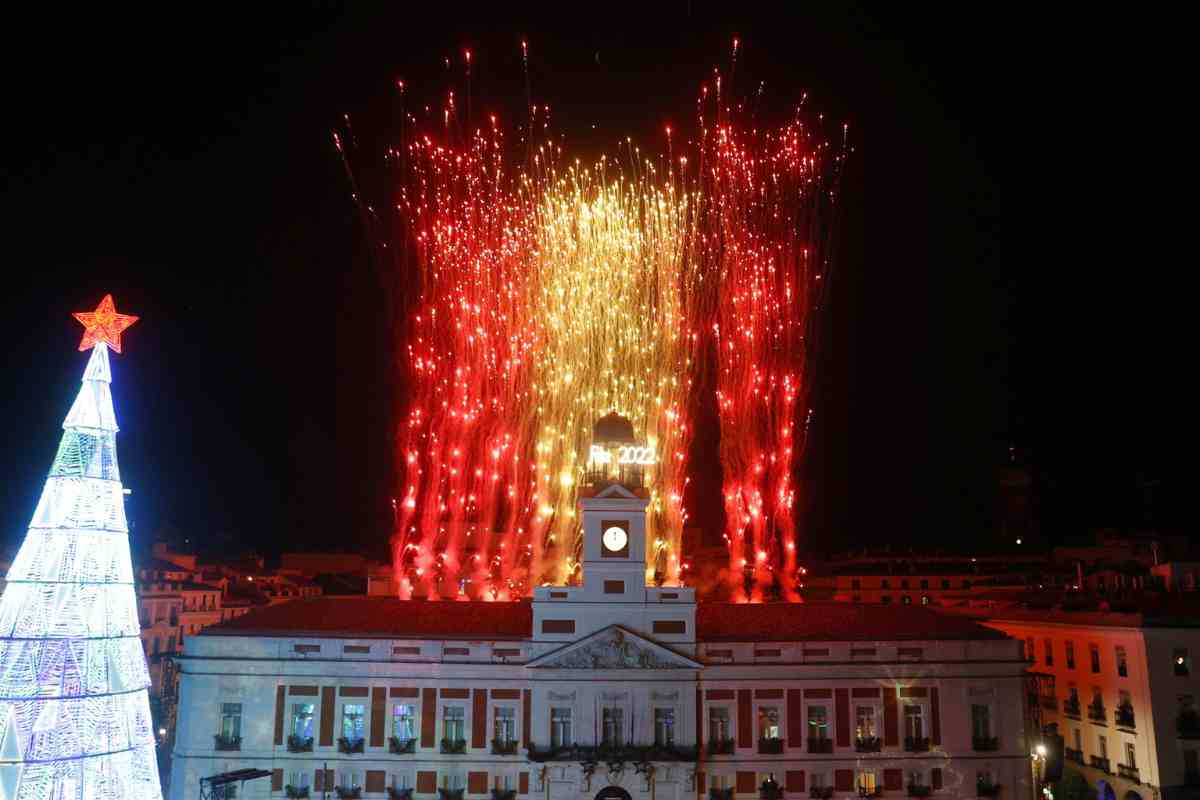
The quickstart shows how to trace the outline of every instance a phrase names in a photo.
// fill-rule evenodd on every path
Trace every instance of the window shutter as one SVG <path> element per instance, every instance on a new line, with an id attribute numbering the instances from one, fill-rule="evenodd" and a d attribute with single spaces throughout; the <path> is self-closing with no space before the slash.
<path id="1" fill-rule="evenodd" d="M 271 782 L 271 787 L 272 791 L 282 791 L 283 787 L 283 768 L 272 769 Z"/>
<path id="2" fill-rule="evenodd" d="M 747 689 L 738 689 L 737 715 L 738 747 L 747 748 L 754 746 L 753 737 L 753 726 L 752 713 L 751 690 Z"/>
<path id="3" fill-rule="evenodd" d="M 805 771 L 787 770 L 785 776 L 785 791 L 803 793 L 805 790 Z"/>
<path id="4" fill-rule="evenodd" d="M 386 699 L 387 689 L 383 687 L 373 687 L 372 692 L 371 719 L 370 724 L 370 745 L 374 747 L 382 747 L 384 743 L 386 710 Z M 383 791 L 382 788 L 376 791 Z"/>
<path id="5" fill-rule="evenodd" d="M 850 730 L 851 729 L 849 699 L 849 691 L 845 688 L 839 688 L 835 690 L 836 728 L 835 734 L 837 747 L 850 747 Z"/>
<path id="6" fill-rule="evenodd" d="M 519 773 L 518 780 L 518 793 L 524 795 L 529 793 L 529 771 L 523 771 Z"/>
<path id="7" fill-rule="evenodd" d="M 756 775 L 754 771 L 736 771 L 736 792 L 740 794 L 743 793 L 755 793 L 758 787 L 755 785 Z"/>
<path id="8" fill-rule="evenodd" d="M 883 694 L 884 706 L 884 747 L 899 747 L 899 728 L 898 711 L 896 691 L 894 687 L 886 687 Z"/>
<path id="9" fill-rule="evenodd" d="M 942 769 L 937 767 L 931 769 L 931 787 L 933 790 L 937 790 L 941 789 L 943 785 L 942 776 Z"/>
<path id="10" fill-rule="evenodd" d="M 903 771 L 900 769 L 886 769 L 883 771 L 884 781 L 884 789 L 891 791 L 899 790 L 903 789 Z"/>
<path id="11" fill-rule="evenodd" d="M 835 781 L 835 791 L 852 791 L 854 788 L 854 771 L 849 769 L 839 769 L 834 771 Z"/>
<path id="12" fill-rule="evenodd" d="M 422 692 L 421 711 L 422 715 L 421 722 L 421 747 L 429 748 L 434 747 L 436 722 L 436 706 L 437 700 L 436 689 L 426 687 Z M 433 788 L 427 791 L 433 792 Z"/>
<path id="13" fill-rule="evenodd" d="M 321 691 L 321 715 L 319 731 L 320 735 L 319 744 L 323 746 L 332 746 L 333 742 L 335 707 L 335 687 L 323 687 Z"/>
<path id="14" fill-rule="evenodd" d="M 365 791 L 369 793 L 374 792 L 383 793 L 386 788 L 386 772 L 383 770 L 367 770 L 365 774 Z"/>
<path id="15" fill-rule="evenodd" d="M 803 700 L 802 689 L 788 689 L 786 695 L 786 717 L 787 743 L 788 747 L 802 748 L 805 744 L 806 727 L 803 717 Z"/>
<path id="16" fill-rule="evenodd" d="M 931 725 L 931 746 L 939 746 L 941 742 L 940 711 L 939 692 L 938 688 L 934 687 L 930 691 Z"/>
<path id="17" fill-rule="evenodd" d="M 476 749 L 485 747 L 487 719 L 487 689 L 477 688 L 474 690 L 472 714 L 472 739 L 471 746 Z M 486 786 L 486 774 L 484 774 L 484 781 Z"/>
<path id="18" fill-rule="evenodd" d="M 488 773 L 484 771 L 470 771 L 467 776 L 467 792 L 470 794 L 483 794 L 487 793 L 487 783 Z"/>
<path id="19" fill-rule="evenodd" d="M 274 744 L 278 746 L 283 744 L 285 700 L 286 689 L 285 685 L 278 685 L 276 695 L 274 730 Z"/>

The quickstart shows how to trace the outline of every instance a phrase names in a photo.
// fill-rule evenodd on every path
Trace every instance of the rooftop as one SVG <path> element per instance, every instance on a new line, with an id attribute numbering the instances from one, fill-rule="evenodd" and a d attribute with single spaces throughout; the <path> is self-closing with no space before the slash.
<path id="1" fill-rule="evenodd" d="M 919 606 L 860 605 L 847 603 L 757 604 L 702 603 L 697 606 L 697 638 L 701 641 L 896 641 L 929 640 L 993 640 L 1007 638 L 1002 634 L 966 618 L 941 616 L 930 610 Z"/>

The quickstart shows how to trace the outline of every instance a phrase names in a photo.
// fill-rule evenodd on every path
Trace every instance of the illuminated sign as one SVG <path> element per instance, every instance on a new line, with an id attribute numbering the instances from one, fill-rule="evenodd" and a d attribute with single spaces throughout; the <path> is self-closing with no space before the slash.
<path id="1" fill-rule="evenodd" d="M 620 465 L 651 465 L 656 463 L 654 448 L 648 446 L 622 445 L 616 448 L 616 463 Z M 614 456 L 613 452 L 599 445 L 593 444 L 590 450 L 590 461 L 594 464 L 609 464 L 613 463 Z"/>

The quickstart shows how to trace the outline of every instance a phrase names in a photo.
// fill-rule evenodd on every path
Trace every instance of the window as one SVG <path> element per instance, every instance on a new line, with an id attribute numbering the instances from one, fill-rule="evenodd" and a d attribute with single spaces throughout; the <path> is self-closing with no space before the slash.
<path id="1" fill-rule="evenodd" d="M 857 787 L 860 792 L 866 794 L 874 793 L 877 787 L 876 779 L 876 775 L 874 771 L 862 771 L 858 773 L 857 782 Z"/>
<path id="2" fill-rule="evenodd" d="M 1104 759 L 1108 759 L 1107 738 L 1105 735 L 1098 735 L 1098 753 L 1100 758 Z"/>
<path id="3" fill-rule="evenodd" d="M 858 706 L 856 709 L 856 738 L 860 740 L 874 739 L 877 736 L 875 707 L 871 706 Z"/>
<path id="4" fill-rule="evenodd" d="M 709 741 L 714 742 L 722 742 L 731 740 L 729 708 L 721 706 L 709 707 L 708 714 L 708 721 Z"/>
<path id="5" fill-rule="evenodd" d="M 709 781 L 714 789 L 725 789 L 729 787 L 729 776 L 725 774 L 712 774 Z"/>
<path id="6" fill-rule="evenodd" d="M 240 728 L 241 724 L 242 706 L 240 703 L 223 703 L 221 707 L 221 736 L 231 740 L 241 737 Z"/>
<path id="7" fill-rule="evenodd" d="M 991 735 L 990 710 L 989 706 L 980 704 L 971 704 L 972 735 L 975 739 L 989 739 Z"/>
<path id="8" fill-rule="evenodd" d="M 888 595 L 884 595 L 880 597 L 883 604 L 890 604 L 892 601 L 892 596 Z"/>
<path id="9" fill-rule="evenodd" d="M 930 603 L 930 597 L 927 595 L 921 595 L 921 606 L 928 606 Z"/>
<path id="10" fill-rule="evenodd" d="M 442 788 L 451 790 L 462 789 L 463 787 L 463 776 L 460 774 L 454 774 L 442 773 L 441 780 Z"/>
<path id="11" fill-rule="evenodd" d="M 394 773 L 391 777 L 391 786 L 396 789 L 400 790 L 412 788 L 411 778 L 408 773 Z"/>
<path id="12" fill-rule="evenodd" d="M 158 637 L 154 637 L 153 642 L 153 655 L 158 655 L 160 651 L 160 640 Z M 1178 670 L 1176 670 L 1176 674 L 1178 674 Z"/>
<path id="13" fill-rule="evenodd" d="M 444 706 L 443 711 L 443 739 L 452 742 L 465 741 L 465 709 L 461 706 Z"/>
<path id="14" fill-rule="evenodd" d="M 1044 641 L 1044 662 L 1046 666 L 1053 666 L 1054 662 L 1053 653 L 1053 644 L 1051 638 L 1046 638 Z"/>
<path id="15" fill-rule="evenodd" d="M 888 579 L 882 579 L 881 582 L 880 587 L 884 589 L 886 589 L 890 588 L 889 581 Z"/>
<path id="16" fill-rule="evenodd" d="M 1069 640 L 1065 642 L 1065 655 L 1066 665 L 1068 669 L 1075 669 L 1075 661 L 1074 642 Z"/>
<path id="17" fill-rule="evenodd" d="M 824 773 L 813 772 L 809 775 L 812 788 L 822 788 L 826 786 L 826 777 Z"/>
<path id="18" fill-rule="evenodd" d="M 1173 667 L 1175 676 L 1185 677 L 1190 675 L 1190 657 L 1187 648 L 1176 648 L 1173 652 Z"/>
<path id="19" fill-rule="evenodd" d="M 1099 647 L 1095 644 L 1089 644 L 1090 665 L 1092 673 L 1100 673 L 1100 656 Z"/>
<path id="20" fill-rule="evenodd" d="M 814 740 L 823 741 L 829 738 L 829 730 L 827 712 L 826 707 L 821 705 L 808 706 L 808 737 Z"/>
<path id="21" fill-rule="evenodd" d="M 352 742 L 364 739 L 365 721 L 365 706 L 360 704 L 344 704 L 343 708 L 342 721 L 342 737 Z"/>
<path id="22" fill-rule="evenodd" d="M 855 590 L 861 590 L 861 580 L 857 579 L 853 579 L 851 582 L 851 588 Z"/>
<path id="23" fill-rule="evenodd" d="M 362 785 L 362 773 L 354 770 L 339 770 L 337 773 L 337 788 L 351 789 L 360 788 Z"/>
<path id="24" fill-rule="evenodd" d="M 402 742 L 416 739 L 415 728 L 415 706 L 405 704 L 398 704 L 393 706 L 392 721 L 392 735 Z"/>
<path id="25" fill-rule="evenodd" d="M 494 779 L 494 789 L 501 791 L 509 791 L 513 789 L 513 778 L 511 774 L 506 774 L 504 775 L 496 775 Z"/>
<path id="26" fill-rule="evenodd" d="M 911 595 L 904 595 L 902 598 L 902 603 L 905 605 L 912 605 L 912 599 Z"/>
<path id="27" fill-rule="evenodd" d="M 1185 780 L 1191 782 L 1200 777 L 1200 751 L 1193 749 L 1183 749 L 1183 759 L 1185 770 Z"/>
<path id="28" fill-rule="evenodd" d="M 314 704 L 308 703 L 298 703 L 292 705 L 292 721 L 291 734 L 302 739 L 313 738 Z"/>
<path id="29" fill-rule="evenodd" d="M 1074 749 L 1082 753 L 1081 731 L 1077 728 L 1072 729 Z"/>
<path id="30" fill-rule="evenodd" d="M 910 588 L 908 579 L 901 579 L 900 586 L 901 589 L 908 589 Z"/>
<path id="31" fill-rule="evenodd" d="M 310 779 L 312 773 L 307 770 L 293 771 L 288 774 L 288 781 L 287 785 L 298 788 L 308 788 Z"/>
<path id="32" fill-rule="evenodd" d="M 568 707 L 551 707 L 551 746 L 555 748 L 566 747 L 573 744 L 572 731 L 572 709 Z"/>
<path id="33" fill-rule="evenodd" d="M 1032 661 L 1036 660 L 1036 657 L 1034 647 L 1034 641 L 1033 637 L 1027 637 L 1025 641 L 1025 651 L 1024 656 L 1025 660 Z"/>
<path id="34" fill-rule="evenodd" d="M 670 747 L 674 745 L 675 739 L 675 712 L 673 708 L 654 708 L 654 729 L 655 745 L 662 747 Z"/>
<path id="35" fill-rule="evenodd" d="M 761 706 L 758 710 L 758 727 L 760 739 L 778 739 L 782 738 L 779 723 L 779 708 L 771 706 Z"/>
<path id="36" fill-rule="evenodd" d="M 924 786 L 923 779 L 923 771 L 916 769 L 907 771 L 907 783 L 911 786 Z"/>
<path id="37" fill-rule="evenodd" d="M 1115 651 L 1115 655 L 1118 677 L 1128 677 L 1128 671 L 1126 650 L 1124 646 L 1116 646 Z"/>
<path id="38" fill-rule="evenodd" d="M 1126 742 L 1124 746 L 1125 754 L 1125 766 L 1136 769 L 1137 766 L 1136 761 L 1135 744 L 1132 742 Z"/>
<path id="39" fill-rule="evenodd" d="M 904 705 L 905 731 L 905 736 L 914 739 L 924 739 L 923 708 L 919 705 Z"/>
<path id="40" fill-rule="evenodd" d="M 919 585 L 920 589 L 929 589 L 929 583 L 928 579 L 921 579 Z"/>
<path id="41" fill-rule="evenodd" d="M 602 744 L 611 747 L 618 747 L 623 746 L 623 709 L 618 707 L 605 707 L 602 711 Z"/>
<path id="42" fill-rule="evenodd" d="M 517 740 L 516 721 L 516 711 L 514 707 L 508 706 L 500 706 L 495 709 L 494 718 L 494 729 L 493 734 L 496 741 L 506 745 L 513 743 Z"/>
<path id="43" fill-rule="evenodd" d="M 943 579 L 941 582 L 941 587 L 944 591 L 950 589 L 950 581 L 947 579 Z"/>

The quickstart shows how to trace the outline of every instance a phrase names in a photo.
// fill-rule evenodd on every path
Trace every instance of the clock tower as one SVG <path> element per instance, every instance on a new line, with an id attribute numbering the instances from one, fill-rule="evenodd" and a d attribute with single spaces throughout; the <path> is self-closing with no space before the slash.
<path id="1" fill-rule="evenodd" d="M 534 599 L 535 652 L 552 649 L 615 625 L 662 642 L 685 653 L 694 650 L 695 589 L 647 585 L 647 544 L 646 513 L 650 500 L 643 473 L 654 461 L 653 449 L 638 441 L 629 420 L 611 413 L 596 423 L 579 499 L 583 533 L 582 586 L 537 587 Z"/>

